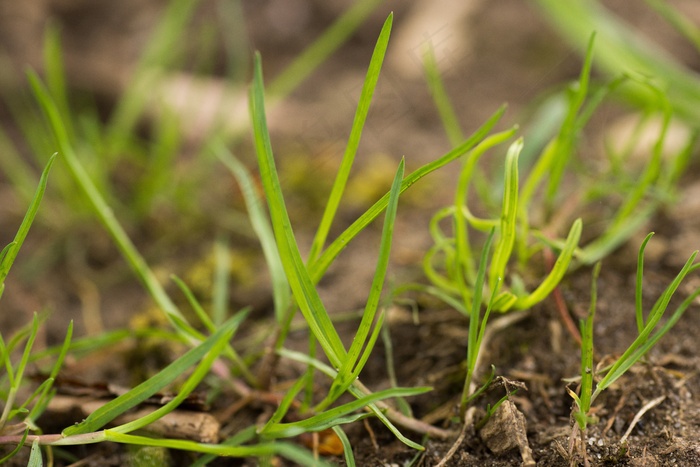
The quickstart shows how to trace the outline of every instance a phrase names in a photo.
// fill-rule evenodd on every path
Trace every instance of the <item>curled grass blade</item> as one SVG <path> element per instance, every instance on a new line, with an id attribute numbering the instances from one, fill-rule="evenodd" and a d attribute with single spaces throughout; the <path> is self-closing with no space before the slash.
<path id="1" fill-rule="evenodd" d="M 273 228 L 282 263 L 295 299 L 313 334 L 320 344 L 332 364 L 336 367 L 340 367 L 346 355 L 346 351 L 320 299 L 300 254 L 286 208 L 275 166 L 265 114 L 264 103 L 262 68 L 260 55 L 256 53 L 254 79 L 250 92 L 250 107 L 256 151 L 263 185 L 267 199 Z"/>
<path id="2" fill-rule="evenodd" d="M 531 294 L 518 298 L 511 306 L 517 309 L 526 309 L 543 300 L 551 293 L 564 276 L 570 265 L 579 243 L 582 231 L 582 219 L 578 219 L 572 224 L 565 243 L 551 271 L 539 286 Z"/>
<path id="3" fill-rule="evenodd" d="M 390 14 L 386 20 L 381 31 L 373 52 L 361 93 L 346 148 L 319 225 L 312 243 L 307 263 L 314 261 L 323 249 L 330 229 L 335 216 L 351 170 L 359 145 L 363 129 L 377 83 L 388 44 L 394 14 Z"/>
<path id="4" fill-rule="evenodd" d="M 97 431 L 116 417 L 139 404 L 175 380 L 184 372 L 193 367 L 195 363 L 201 359 L 221 342 L 227 342 L 233 331 L 238 327 L 244 316 L 239 314 L 220 327 L 217 331 L 199 345 L 190 350 L 155 375 L 124 394 L 119 396 L 90 414 L 85 420 L 77 425 L 66 428 L 61 435 L 67 437 Z"/>
<path id="5" fill-rule="evenodd" d="M 504 192 L 500 223 L 499 238 L 496 244 L 489 271 L 489 286 L 491 290 L 496 290 L 496 284 L 505 280 L 505 271 L 515 243 L 516 231 L 516 219 L 518 207 L 518 156 L 523 147 L 523 141 L 521 137 L 510 146 L 506 155 L 505 170 Z"/>

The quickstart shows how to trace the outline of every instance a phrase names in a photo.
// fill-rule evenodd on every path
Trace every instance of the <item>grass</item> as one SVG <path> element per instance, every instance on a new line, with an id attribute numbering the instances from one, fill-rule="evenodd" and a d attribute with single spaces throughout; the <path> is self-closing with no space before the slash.
<path id="1" fill-rule="evenodd" d="M 74 338 L 71 322 L 62 344 L 44 352 L 32 349 L 45 318 L 39 315 L 9 338 L 0 334 L 0 350 L 6 373 L 0 384 L 5 403 L 0 420 L 0 445 L 17 445 L 3 460 L 13 457 L 23 445 L 31 446 L 30 464 L 43 466 L 43 457 L 64 446 L 109 442 L 197 453 L 200 466 L 219 456 L 256 458 L 261 465 L 273 465 L 275 455 L 303 465 L 326 465 L 316 452 L 299 446 L 296 436 L 333 431 L 348 465 L 356 465 L 352 443 L 344 426 L 370 418 L 377 418 L 399 441 L 420 452 L 425 441 L 414 441 L 415 434 L 446 440 L 458 432 L 427 424 L 410 414 L 410 398 L 432 391 L 429 386 L 401 387 L 370 388 L 363 380 L 363 370 L 376 353 L 380 335 L 390 345 L 386 315 L 392 299 L 414 290 L 434 295 L 464 315 L 467 341 L 458 423 L 462 433 L 484 424 L 499 404 L 487 406 L 487 417 L 475 421 L 472 415 L 497 374 L 482 378 L 483 350 L 494 324 L 533 310 L 553 293 L 573 268 L 595 264 L 589 314 L 581 323 L 581 371 L 579 392 L 573 391 L 575 428 L 582 437 L 594 419 L 590 410 L 597 397 L 649 353 L 663 336 L 669 333 L 700 292 L 695 290 L 664 320 L 665 312 L 682 281 L 700 267 L 692 256 L 645 316 L 642 307 L 643 257 L 650 234 L 639 248 L 635 296 L 637 337 L 610 367 L 595 370 L 594 323 L 599 261 L 629 239 L 663 205 L 673 199 L 678 179 L 683 175 L 697 139 L 693 133 L 679 153 L 664 155 L 666 135 L 674 117 L 694 118 L 693 111 L 681 103 L 683 87 L 671 92 L 676 83 L 692 83 L 694 78 L 679 71 L 651 78 L 618 66 L 658 66 L 657 57 L 645 51 L 606 47 L 614 40 L 600 10 L 577 4 L 580 16 L 601 27 L 593 37 L 586 28 L 586 51 L 579 79 L 557 94 L 561 124 L 532 129 L 533 138 L 516 127 L 495 130 L 506 109 L 502 107 L 466 138 L 429 48 L 425 56 L 426 80 L 453 149 L 412 171 L 404 158 L 398 162 L 389 191 L 336 234 L 343 201 L 390 42 L 393 14 L 384 22 L 370 60 L 345 149 L 307 252 L 299 240 L 300 226 L 290 213 L 267 122 L 268 99 L 281 100 L 354 31 L 377 5 L 376 1 L 358 1 L 337 23 L 266 88 L 261 54 L 254 55 L 252 82 L 249 89 L 249 121 L 260 180 L 236 156 L 227 133 L 212 133 L 200 159 L 228 168 L 241 190 L 252 232 L 259 243 L 270 277 L 274 310 L 264 354 L 242 351 L 237 330 L 251 321 L 249 308 L 227 309 L 229 247 L 225 235 L 216 239 L 217 264 L 209 304 L 203 304 L 182 278 L 170 276 L 185 300 L 175 299 L 131 239 L 126 222 L 145 216 L 169 190 L 180 145 L 177 121 L 166 115 L 153 134 L 143 177 L 137 181 L 132 205 L 115 207 L 117 197 L 109 179 L 119 162 L 115 155 L 128 149 L 145 156 L 143 143 L 133 139 L 133 131 L 148 102 L 142 91 L 178 60 L 170 48 L 175 36 L 187 21 L 196 1 L 174 1 L 154 42 L 109 125 L 79 118 L 70 107 L 56 32 L 47 34 L 45 81 L 32 72 L 28 77 L 52 138 L 36 128 L 22 112 L 15 113 L 28 140 L 37 141 L 33 150 L 38 159 L 52 151 L 34 191 L 27 189 L 33 179 L 31 167 L 14 154 L 1 167 L 29 207 L 13 241 L 0 252 L 0 291 L 45 197 L 52 165 L 63 167 L 55 179 L 66 204 L 63 211 L 78 205 L 99 221 L 167 323 L 167 329 L 118 330 L 100 335 Z M 105 352 L 131 335 L 173 344 L 180 354 L 170 364 L 60 433 L 43 433 L 37 422 L 55 392 L 53 384 L 66 357 Z M 140 431 L 175 410 L 200 386 L 245 398 L 274 393 L 273 376 L 283 363 L 302 365 L 263 422 L 242 427 L 217 444 L 143 435 Z M 428 284 L 401 284 L 387 291 L 392 246 L 402 194 L 423 178 L 451 163 L 460 165 L 452 203 L 437 212 L 428 225 L 435 244 L 424 255 L 423 268 Z M 623 147 L 633 147 L 651 118 L 662 122 L 649 160 L 637 171 L 627 170 L 628 152 L 608 152 L 605 162 L 610 171 L 574 170 L 588 123 L 600 108 L 619 96 L 640 102 L 638 130 Z M 325 305 L 318 286 L 343 250 L 362 232 L 382 221 L 371 285 L 351 336 L 342 331 L 336 313 Z M 176 396 L 149 414 L 124 423 L 114 421 L 158 392 L 174 388 Z M 617 200 L 590 231 L 579 215 L 601 200 Z M 27 368 L 51 356 L 45 381 L 27 392 Z M 289 339 L 300 319 L 308 333 L 307 353 L 292 349 Z M 617 72 L 608 82 L 592 82 L 591 71 L 600 53 L 599 62 Z M 696 31 L 663 5 L 653 2 L 692 41 Z M 538 1 L 555 21 L 572 20 L 553 3 Z M 498 174 L 483 166 L 484 155 L 502 153 Z M 636 57 L 637 62 L 615 62 L 608 54 Z"/>

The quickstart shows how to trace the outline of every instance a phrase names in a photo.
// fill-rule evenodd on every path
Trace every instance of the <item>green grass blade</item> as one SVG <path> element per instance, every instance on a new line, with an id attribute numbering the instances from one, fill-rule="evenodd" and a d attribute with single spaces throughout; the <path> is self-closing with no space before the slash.
<path id="1" fill-rule="evenodd" d="M 482 295 L 486 278 L 487 264 L 492 242 L 495 234 L 495 229 L 492 229 L 482 250 L 472 296 L 468 335 L 467 360 L 467 371 L 464 384 L 460 406 L 460 414 L 463 419 L 466 409 L 466 404 L 471 392 L 472 378 L 474 373 L 479 351 L 479 345 L 478 338 L 481 319 Z"/>
<path id="2" fill-rule="evenodd" d="M 466 222 L 469 221 L 470 225 L 477 229 L 489 231 L 495 225 L 497 221 L 478 219 L 469 211 L 468 200 L 469 190 L 471 182 L 476 177 L 477 164 L 483 155 L 490 149 L 510 139 L 517 131 L 517 126 L 511 129 L 488 136 L 470 151 L 462 168 L 455 193 L 454 224 L 455 231 L 454 236 L 455 247 L 457 251 L 456 258 L 456 282 L 464 281 L 468 284 L 473 284 L 475 277 L 475 269 L 472 251 L 469 242 L 469 233 Z"/>
<path id="3" fill-rule="evenodd" d="M 317 260 L 309 264 L 308 269 L 313 283 L 317 283 L 334 260 L 353 238 L 359 234 L 362 230 L 381 214 L 388 204 L 389 193 L 387 193 L 355 221 L 324 250 Z M 405 177 L 401 186 L 401 193 L 425 176 L 455 160 L 466 153 L 484 139 L 499 120 L 505 111 L 505 107 L 502 107 L 466 140 L 462 144 L 451 150 L 438 159 L 426 164 Z"/>
<path id="4" fill-rule="evenodd" d="M 314 459 L 313 454 L 289 443 L 265 443 L 256 445 L 240 446 L 233 446 L 222 444 L 208 444 L 185 440 L 163 439 L 127 434 L 118 433 L 111 430 L 105 430 L 105 440 L 125 444 L 161 447 L 171 449 L 209 454 L 225 457 L 257 457 L 279 455 L 287 458 L 302 465 L 309 465 L 328 466 L 329 464 L 322 460 Z"/>
<path id="5" fill-rule="evenodd" d="M 229 169 L 233 173 L 242 192 L 248 211 L 251 224 L 259 240 L 270 273 L 275 309 L 275 316 L 278 323 L 282 323 L 286 312 L 291 307 L 292 301 L 291 293 L 285 272 L 275 240 L 275 236 L 258 194 L 256 190 L 251 176 L 243 164 L 228 151 L 222 143 L 218 142 L 213 145 L 213 150 L 217 156 Z"/>
<path id="6" fill-rule="evenodd" d="M 638 253 L 637 270 L 635 285 L 635 310 L 636 322 L 638 330 L 638 334 L 642 332 L 645 324 L 644 320 L 642 304 L 642 293 L 644 262 L 644 252 L 647 244 L 655 232 L 650 232 L 645 238 L 642 243 Z"/>
<path id="7" fill-rule="evenodd" d="M 27 211 L 11 245 L 6 246 L 0 255 L 0 284 L 3 284 L 16 257 L 24 241 L 37 213 L 47 185 L 49 172 L 55 160 L 57 155 L 53 154 L 49 159 L 43 171 L 33 199 Z"/>
<path id="8" fill-rule="evenodd" d="M 523 146 L 523 141 L 522 137 L 510 146 L 506 158 L 503 203 L 502 207 L 498 243 L 497 241 L 489 270 L 489 288 L 495 291 L 497 282 L 501 282 L 505 280 L 506 267 L 511 256 L 515 242 L 518 205 L 518 158 Z"/>
<path id="9" fill-rule="evenodd" d="M 43 458 L 41 452 L 40 444 L 38 439 L 35 439 L 32 443 L 29 460 L 28 461 L 27 467 L 43 467 Z"/>
<path id="10" fill-rule="evenodd" d="M 382 64 L 385 56 L 393 21 L 393 14 L 389 14 L 383 26 L 373 52 L 361 93 L 346 148 L 319 225 L 310 250 L 308 262 L 314 261 L 323 249 L 347 182 L 359 145 L 363 129 L 381 70 Z"/>
<path id="11" fill-rule="evenodd" d="M 390 198 L 386 211 L 377 263 L 370 291 L 362 318 L 347 355 L 341 367 L 325 402 L 330 403 L 336 398 L 340 396 L 355 379 L 362 368 L 362 363 L 358 364 L 358 360 L 374 323 L 380 300 L 389 263 L 392 239 L 405 163 L 402 158 L 394 178 L 390 192 Z M 371 340 L 365 352 L 366 356 L 362 359 L 365 361 L 374 342 Z M 379 322 L 375 327 L 374 341 L 381 326 Z"/>
<path id="12" fill-rule="evenodd" d="M 691 272 L 699 268 L 700 266 L 692 265 L 698 253 L 696 250 L 690 257 L 676 277 L 659 298 L 650 312 L 643 330 L 622 355 L 618 359 L 599 382 L 593 395 L 593 401 L 600 392 L 604 390 L 613 383 L 644 355 L 663 334 L 656 333 L 653 343 L 649 340 L 649 336 L 653 331 L 664 313 L 673 295 L 684 278 Z M 683 312 L 687 305 L 681 305 Z M 662 327 L 666 332 L 670 327 Z M 696 296 L 697 291 L 691 295 Z M 675 316 L 676 320 L 681 316 Z"/>
<path id="13" fill-rule="evenodd" d="M 301 257 L 292 229 L 286 208 L 275 166 L 265 115 L 262 72 L 260 55 L 256 53 L 254 79 L 251 91 L 250 104 L 256 151 L 263 185 L 267 199 L 274 233 L 284 269 L 295 299 L 313 334 L 319 342 L 330 361 L 336 367 L 340 367 L 346 355 L 346 351 L 320 299 Z"/>
<path id="14" fill-rule="evenodd" d="M 340 440 L 343 446 L 344 457 L 347 467 L 356 467 L 356 465 L 352 449 L 352 446 L 347 436 L 343 430 L 340 426 L 333 426 L 333 430 Z"/>
<path id="15" fill-rule="evenodd" d="M 428 44 L 423 55 L 423 63 L 427 84 L 446 133 L 451 144 L 456 145 L 465 139 L 456 113 L 447 93 L 442 79 L 441 78 L 432 44 Z"/>
<path id="16" fill-rule="evenodd" d="M 28 419 L 35 420 L 40 416 L 49 400 L 50 392 L 54 381 L 64 361 L 69 349 L 73 333 L 73 322 L 71 319 L 63 343 L 60 348 L 58 355 L 54 363 L 51 371 L 47 379 L 52 382 L 43 387 L 38 399 L 28 416 Z"/>
<path id="17" fill-rule="evenodd" d="M 590 307 L 587 318 L 581 321 L 581 383 L 580 395 L 576 400 L 579 410 L 576 416 L 577 421 L 583 432 L 585 430 L 588 420 L 588 413 L 590 409 L 594 374 L 594 365 L 593 361 L 594 353 L 594 343 L 593 326 L 597 303 L 597 282 L 602 264 L 599 261 L 594 267 L 592 275 Z"/>
<path id="18" fill-rule="evenodd" d="M 167 403 L 145 416 L 133 421 L 111 429 L 115 432 L 126 433 L 140 429 L 156 421 L 165 415 L 171 412 L 185 400 L 196 388 L 208 373 L 212 365 L 226 347 L 231 339 L 239 324 L 245 316 L 245 313 L 239 313 L 239 320 L 231 319 L 235 325 L 226 327 L 226 332 L 221 335 L 215 341 L 213 345 L 186 381 L 179 389 L 177 395 Z"/>
<path id="19" fill-rule="evenodd" d="M 353 401 L 331 409 L 319 414 L 298 422 L 288 423 L 280 423 L 270 428 L 265 434 L 269 437 L 289 437 L 298 435 L 305 432 L 314 431 L 320 431 L 339 424 L 338 422 L 351 421 L 350 419 L 343 419 L 347 415 L 361 409 L 375 402 L 385 399 L 395 397 L 406 397 L 421 394 L 428 392 L 432 388 L 420 387 L 413 388 L 393 388 L 366 395 Z M 364 416 L 367 414 L 359 414 Z"/>
<path id="20" fill-rule="evenodd" d="M 276 352 L 281 356 L 312 366 L 331 378 L 335 378 L 337 371 L 317 359 L 310 357 L 304 353 L 292 351 L 284 349 L 280 349 Z M 394 435 L 398 439 L 406 445 L 422 452 L 425 448 L 409 439 L 404 436 L 385 414 L 386 407 L 380 408 L 375 404 L 369 404 L 368 408 Z M 368 394 L 368 391 L 364 388 L 361 389 L 352 385 L 348 390 L 355 398 L 360 398 Z M 429 390 L 433 388 L 426 388 Z"/>
<path id="21" fill-rule="evenodd" d="M 296 396 L 304 387 L 308 378 L 302 376 L 289 388 L 279 403 L 278 407 L 270 418 L 263 427 L 257 430 L 258 434 L 265 436 L 275 426 L 280 423 L 293 403 Z"/>
<path id="22" fill-rule="evenodd" d="M 518 309 L 526 309 L 541 301 L 549 295 L 559 283 L 564 276 L 569 266 L 576 251 L 582 232 L 582 223 L 581 219 L 577 219 L 572 225 L 563 248 L 552 269 L 548 275 L 538 287 L 530 294 L 519 298 L 513 303 L 512 307 Z"/>
<path id="23" fill-rule="evenodd" d="M 158 373 L 126 393 L 118 397 L 101 407 L 91 414 L 82 422 L 77 425 L 66 428 L 62 434 L 68 436 L 82 434 L 96 431 L 121 414 L 142 402 L 175 380 L 184 372 L 192 367 L 220 342 L 225 341 L 233 330 L 235 330 L 243 319 L 243 315 L 237 315 L 223 325 L 213 334 L 198 346 L 191 349 Z"/>

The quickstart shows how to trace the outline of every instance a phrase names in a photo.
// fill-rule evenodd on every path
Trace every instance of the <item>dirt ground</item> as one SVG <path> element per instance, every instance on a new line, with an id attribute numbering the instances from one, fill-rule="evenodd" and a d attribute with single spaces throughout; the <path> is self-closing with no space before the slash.
<path id="1" fill-rule="evenodd" d="M 382 5 L 347 43 L 269 115 L 273 142 L 302 244 L 309 242 L 323 203 L 321 192 L 340 159 L 372 47 L 386 15 L 394 8 L 395 24 L 385 65 L 359 153 L 358 170 L 362 178 L 379 165 L 391 172 L 402 155 L 413 169 L 450 149 L 418 66 L 421 44 L 430 39 L 464 130 L 473 130 L 506 101 L 510 108 L 501 126 L 524 121 L 541 94 L 578 76 L 582 58 L 545 23 L 531 3 L 519 0 L 461 2 L 444 0 L 437 3 L 450 14 L 432 12 L 430 3 Z M 643 363 L 636 366 L 595 402 L 597 422 L 587 432 L 586 451 L 591 465 L 628 466 L 700 466 L 700 367 L 698 306 L 693 306 Z M 79 310 L 96 305 L 109 329 L 134 325 L 133 315 L 146 313 L 150 303 L 97 224 L 84 227 L 75 236 L 85 249 L 78 262 L 62 259 L 49 225 L 39 220 L 6 285 L 0 318 L 3 337 L 30 319 L 32 311 L 50 309 L 43 346 L 61 341 L 68 319 L 76 319 L 77 336 L 90 329 Z M 409 399 L 414 415 L 454 434 L 449 440 L 423 439 L 420 433 L 405 433 L 427 447 L 423 454 L 407 448 L 376 421 L 351 425 L 347 430 L 359 466 L 437 465 L 451 447 L 461 427 L 452 422 L 463 384 L 468 322 L 459 312 L 418 296 L 418 326 L 411 311 L 396 305 L 388 317 L 398 386 L 433 385 L 433 392 Z M 494 365 L 504 382 L 484 396 L 483 406 L 502 397 L 505 388 L 526 385 L 509 398 L 526 421 L 526 438 L 538 466 L 570 466 L 571 401 L 565 380 L 579 373 L 579 347 L 559 320 L 554 300 L 549 299 L 524 314 L 518 322 L 492 334 L 482 362 Z M 621 353 L 636 335 L 634 315 L 634 275 L 638 245 L 648 231 L 656 231 L 645 266 L 645 305 L 650 306 L 700 242 L 696 159 L 683 181 L 678 203 L 663 210 L 636 236 L 602 263 L 595 331 L 596 356 L 600 362 Z M 83 76 L 72 86 L 101 94 L 106 106 L 121 92 L 136 51 L 161 4 L 155 1 L 131 19 L 131 37 L 121 37 L 119 24 L 93 32 L 90 25 L 107 10 L 79 2 L 45 1 L 24 16 L 36 28 L 48 14 L 64 20 L 69 76 Z M 242 1 L 251 47 L 262 51 L 266 78 L 273 77 L 343 9 L 320 2 Z M 454 171 L 447 169 L 420 182 L 401 202 L 392 255 L 391 282 L 424 281 L 419 262 L 431 243 L 427 228 L 430 217 L 453 197 Z M 131 231 L 137 245 L 157 269 L 192 279 L 223 223 L 205 216 L 217 212 L 207 207 L 192 224 L 197 233 L 175 232 L 163 239 L 179 221 L 176 213 L 163 213 Z M 372 279 L 379 227 L 375 226 L 348 248 L 320 285 L 325 307 L 339 313 L 361 309 Z M 165 365 L 172 351 L 131 342 L 109 354 L 67 363 L 66 374 L 86 376 L 90 382 L 109 381 L 131 386 L 138 377 Z M 253 304 L 254 312 L 241 333 L 242 345 L 252 344 L 271 322 L 271 297 L 265 274 L 257 273 L 233 286 L 231 308 Z M 691 67 L 700 68 L 698 56 L 644 5 L 620 0 L 606 3 Z M 448 466 L 519 466 L 524 462 L 517 448 L 495 455 L 484 433 L 468 433 Z M 584 314 L 589 302 L 591 271 L 583 267 L 566 278 L 559 289 L 574 318 Z M 380 178 L 350 191 L 350 205 L 344 209 L 336 233 L 389 185 L 390 178 Z M 0 241 L 8 243 L 23 210 L 0 175 Z M 112 445 L 80 447 L 72 452 L 88 465 L 123 465 L 125 452 Z M 388 387 L 385 346 L 381 341 L 361 377 L 368 388 Z M 258 422 L 273 406 L 259 400 L 222 424 L 221 434 Z M 247 271 L 259 271 L 263 261 L 254 253 L 255 243 L 243 235 L 234 235 L 234 249 Z M 37 63 L 35 40 L 7 27 L 3 40 Z M 234 190 L 231 180 L 222 175 L 212 180 L 213 192 L 202 197 L 224 207 Z M 99 47 L 110 49 L 109 36 L 84 45 L 78 37 L 89 34 L 113 34 L 120 45 L 113 64 L 88 57 L 101 57 Z M 492 437 L 511 438 L 517 430 L 514 419 L 507 419 Z M 590 140 L 621 112 L 617 109 L 591 127 Z M 286 346 L 303 350 L 307 344 L 305 332 L 296 331 Z M 228 396 L 212 405 L 212 414 L 220 414 L 236 401 Z M 280 384 L 296 375 L 292 364 L 274 376 Z M 678 302 L 700 283 L 695 276 L 679 292 Z M 218 460 L 211 465 L 254 465 L 247 460 Z M 48 420 L 44 431 L 60 430 L 66 420 Z M 254 158 L 245 142 L 238 147 L 251 167 Z M 171 455 L 171 465 L 188 465 L 191 458 Z M 203 2 L 202 20 L 215 11 L 209 2 Z M 2 113 L 2 122 L 13 135 L 8 113 Z M 303 182 L 311 177 L 319 183 L 312 191 Z M 1 11 L 9 11 L 11 0 L 0 0 Z M 340 327 L 352 333 L 355 321 Z M 4 86 L 16 86 L 9 77 L 1 81 Z M 328 456 L 331 461 L 344 465 L 341 457 Z M 625 443 L 619 442 L 634 423 Z"/>

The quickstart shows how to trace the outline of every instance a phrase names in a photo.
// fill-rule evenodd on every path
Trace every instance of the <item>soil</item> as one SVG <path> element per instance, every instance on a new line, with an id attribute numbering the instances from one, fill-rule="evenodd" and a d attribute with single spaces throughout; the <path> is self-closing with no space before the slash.
<path id="1" fill-rule="evenodd" d="M 450 147 L 416 63 L 416 53 L 427 38 L 432 39 L 449 92 L 464 129 L 473 130 L 506 101 L 510 109 L 501 126 L 525 120 L 544 93 L 577 77 L 582 58 L 541 18 L 533 4 L 517 0 L 458 2 L 434 2 L 452 13 L 434 19 L 428 3 L 381 5 L 350 40 L 269 115 L 272 138 L 301 247 L 308 246 L 352 121 L 354 105 L 376 37 L 390 8 L 395 9 L 395 26 L 386 63 L 359 153 L 357 178 L 369 181 L 351 186 L 341 216 L 332 233 L 337 233 L 388 187 L 398 158 L 405 156 L 410 170 L 446 152 Z M 477 420 L 486 406 L 510 392 L 508 411 L 493 417 L 494 423 L 478 432 L 468 431 L 447 466 L 525 466 L 528 449 L 537 465 L 700 466 L 700 366 L 698 308 L 696 303 L 650 354 L 595 401 L 593 414 L 598 418 L 584 436 L 585 451 L 570 442 L 573 432 L 571 390 L 580 365 L 579 346 L 560 319 L 558 305 L 551 297 L 492 334 L 484 350 L 482 374 L 494 364 L 498 381 L 478 402 Z M 56 235 L 50 217 L 38 220 L 6 284 L 0 326 L 5 340 L 37 310 L 51 311 L 37 346 L 54 345 L 62 340 L 69 319 L 76 319 L 76 336 L 88 335 L 100 326 L 110 329 L 135 328 L 158 319 L 146 295 L 95 221 Z M 407 399 L 414 416 L 451 433 L 447 439 L 429 438 L 407 429 L 404 434 L 425 446 L 424 453 L 407 448 L 375 420 L 349 425 L 347 430 L 358 466 L 436 466 L 452 447 L 461 429 L 455 417 L 464 378 L 468 320 L 460 313 L 424 296 L 412 295 L 416 309 L 397 304 L 388 309 L 387 322 L 398 386 L 433 386 L 431 393 Z M 645 262 L 644 301 L 647 310 L 700 243 L 697 202 L 700 185 L 690 174 L 682 182 L 677 203 L 663 208 L 641 231 L 604 261 L 599 283 L 595 333 L 596 360 L 602 364 L 620 354 L 635 337 L 634 288 L 637 249 L 647 231 L 656 231 Z M 231 179 L 216 173 L 195 197 L 204 206 L 184 221 L 176 212 L 156 212 L 129 227 L 135 242 L 157 271 L 174 272 L 187 280 L 206 304 L 211 298 L 207 283 L 211 270 L 212 246 L 218 232 L 233 222 L 219 211 L 243 207 Z M 263 54 L 266 79 L 272 78 L 343 10 L 337 2 L 242 1 L 252 46 Z M 115 38 L 125 42 L 113 75 L 104 61 L 81 63 L 77 36 L 105 14 L 99 8 L 87 8 L 84 2 L 46 1 L 25 17 L 42 24 L 49 17 L 63 19 L 70 62 L 67 71 L 75 91 L 100 93 L 106 113 L 123 89 L 124 74 L 134 62 L 130 52 L 143 46 L 143 33 Z M 389 280 L 395 286 L 411 281 L 426 282 L 419 263 L 431 242 L 427 225 L 434 212 L 452 200 L 456 170 L 450 168 L 421 181 L 401 199 Z M 234 345 L 246 356 L 261 351 L 272 322 L 272 303 L 263 261 L 244 227 L 230 235 L 235 261 L 230 307 L 254 306 Z M 326 308 L 346 319 L 339 328 L 349 342 L 373 277 L 379 225 L 362 234 L 341 256 L 319 286 Z M 109 383 L 130 387 L 163 366 L 183 349 L 129 338 L 113 349 L 66 362 L 65 375 L 89 383 Z M 691 67 L 698 65 L 697 56 L 649 9 L 620 0 L 606 3 Z M 573 319 L 584 316 L 590 299 L 591 269 L 581 268 L 568 275 L 558 289 Z M 221 436 L 260 421 L 270 414 L 276 400 L 260 394 L 221 424 Z M 117 446 L 105 443 L 69 451 L 86 465 L 122 465 L 135 456 Z M 23 212 L 9 184 L 0 177 L 0 240 L 7 244 Z M 373 390 L 389 387 L 386 341 L 380 341 L 360 379 Z M 587 151 L 625 110 L 616 105 L 590 126 Z M 15 47 L 36 62 L 38 42 L 9 27 L 15 36 L 3 37 L 5 47 Z M 303 368 L 285 361 L 273 375 L 272 392 L 280 392 Z M 124 21 L 148 29 L 162 3 L 151 1 L 138 22 L 138 11 Z M 207 409 L 218 418 L 241 399 L 228 390 Z M 53 415 L 41 421 L 47 434 L 78 420 Z M 301 325 L 289 337 L 287 348 L 306 350 L 307 336 Z M 187 466 L 194 459 L 174 452 L 158 463 Z M 185 177 L 197 143 L 195 136 L 180 159 Z M 235 148 L 252 168 L 254 161 L 249 140 Z M 694 276 L 678 292 L 677 305 L 700 281 Z M 102 323 L 87 323 L 85 310 L 99 309 Z M 217 11 L 211 2 L 202 2 L 201 22 Z M 210 465 L 255 465 L 251 460 L 219 460 Z M 18 134 L 6 110 L 0 117 L 12 137 Z M 700 15 L 691 0 L 679 3 L 700 23 Z M 344 465 L 344 460 L 330 448 L 329 461 Z M 119 26 L 100 33 L 119 36 Z M 55 465 L 70 465 L 70 460 L 56 459 Z M 95 42 L 109 48 L 107 38 Z M 493 316 L 493 323 L 511 317 Z M 114 81 L 99 80 L 103 73 Z"/>

